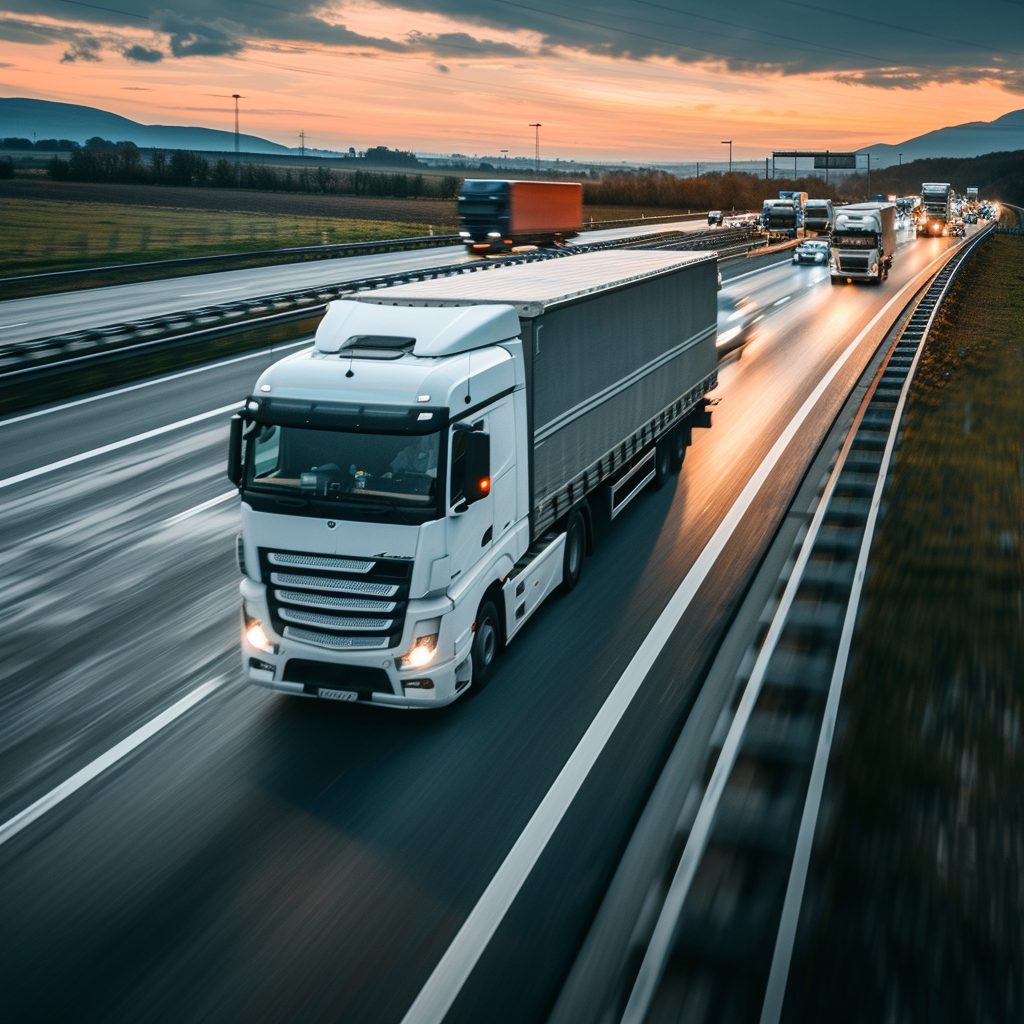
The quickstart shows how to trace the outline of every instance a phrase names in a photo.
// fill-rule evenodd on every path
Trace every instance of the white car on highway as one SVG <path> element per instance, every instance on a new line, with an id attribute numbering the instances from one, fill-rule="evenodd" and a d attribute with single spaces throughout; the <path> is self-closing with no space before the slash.
<path id="1" fill-rule="evenodd" d="M 812 239 L 803 241 L 793 249 L 792 264 L 810 264 L 827 265 L 829 258 L 829 243 L 825 240 Z"/>

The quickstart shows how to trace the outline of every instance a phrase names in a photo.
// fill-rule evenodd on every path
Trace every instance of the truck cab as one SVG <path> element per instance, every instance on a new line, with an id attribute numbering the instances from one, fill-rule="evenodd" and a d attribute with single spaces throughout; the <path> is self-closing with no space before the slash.
<path id="1" fill-rule="evenodd" d="M 893 204 L 871 202 L 836 208 L 834 229 L 831 236 L 829 265 L 832 285 L 861 280 L 880 285 L 888 275 L 896 245 L 896 208 Z"/>
<path id="2" fill-rule="evenodd" d="M 247 441 L 245 457 L 234 451 L 243 501 L 243 653 L 249 680 L 287 692 L 387 703 L 442 706 L 470 682 L 475 604 L 459 603 L 458 597 L 499 561 L 511 567 L 527 549 L 525 459 L 515 457 L 516 420 L 526 416 L 518 317 L 509 306 L 389 311 L 390 335 L 382 336 L 375 306 L 347 301 L 334 303 L 318 329 L 315 347 L 277 362 L 260 377 L 235 430 Z"/>

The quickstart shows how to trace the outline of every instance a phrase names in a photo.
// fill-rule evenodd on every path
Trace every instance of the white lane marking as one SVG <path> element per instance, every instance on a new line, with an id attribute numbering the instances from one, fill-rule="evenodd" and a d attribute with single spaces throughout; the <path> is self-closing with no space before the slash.
<path id="1" fill-rule="evenodd" d="M 239 410 L 243 402 L 237 401 L 231 404 L 138 434 L 28 471 L 0 480 L 0 489 L 14 485 L 78 463 L 167 433 L 211 418 Z"/>
<path id="2" fill-rule="evenodd" d="M 221 676 L 201 685 L 84 767 L 66 780 L 0 826 L 0 846 L 7 841 L 168 725 L 193 706 L 219 688 L 226 680 L 227 676 Z"/>
<path id="3" fill-rule="evenodd" d="M 232 498 L 238 497 L 238 490 L 232 490 L 196 505 L 163 521 L 160 526 L 169 526 L 185 520 L 193 516 L 201 513 Z"/>
<path id="4" fill-rule="evenodd" d="M 1 326 L 0 330 L 5 330 L 27 325 L 32 322 L 27 321 Z"/>
<path id="5" fill-rule="evenodd" d="M 313 338 L 306 338 L 298 341 L 285 343 L 185 370 L 150 380 L 38 410 L 13 416 L 0 421 L 0 428 L 5 426 L 109 398 L 164 383 L 172 380 L 205 372 L 235 363 L 263 356 L 275 352 L 310 344 Z"/>
<path id="6" fill-rule="evenodd" d="M 777 307 L 783 304 L 791 299 L 792 295 L 786 295 L 773 303 L 773 306 Z"/>
<path id="7" fill-rule="evenodd" d="M 695 562 L 620 677 L 580 741 L 403 1018 L 402 1024 L 440 1024 L 542 853 L 558 825 L 671 634 L 764 483 L 821 396 L 878 321 L 914 287 L 921 274 L 949 255 L 945 252 L 930 263 L 886 303 L 844 351 L 808 397 L 763 460 Z"/>

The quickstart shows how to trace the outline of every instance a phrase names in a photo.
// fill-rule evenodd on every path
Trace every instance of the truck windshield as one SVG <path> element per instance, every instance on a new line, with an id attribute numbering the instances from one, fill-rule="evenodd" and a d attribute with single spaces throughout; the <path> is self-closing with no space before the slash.
<path id="1" fill-rule="evenodd" d="M 833 233 L 832 246 L 846 248 L 873 248 L 877 247 L 877 237 L 875 233 Z"/>
<path id="2" fill-rule="evenodd" d="M 433 513 L 438 505 L 437 486 L 440 434 L 410 435 L 376 434 L 264 424 L 257 424 L 249 440 L 246 462 L 246 490 L 284 494 L 337 506 L 339 510 L 331 513 L 345 519 L 342 507 L 416 510 Z"/>

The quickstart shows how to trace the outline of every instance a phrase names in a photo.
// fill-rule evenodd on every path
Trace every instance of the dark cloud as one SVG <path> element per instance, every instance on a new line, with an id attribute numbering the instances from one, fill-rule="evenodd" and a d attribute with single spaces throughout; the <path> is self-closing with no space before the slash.
<path id="1" fill-rule="evenodd" d="M 161 61 L 164 57 L 163 51 L 156 49 L 150 49 L 137 44 L 127 48 L 122 51 L 122 55 L 127 59 L 134 62 L 147 63 L 155 63 Z"/>
<path id="2" fill-rule="evenodd" d="M 61 63 L 72 63 L 80 60 L 90 62 L 99 62 L 101 58 L 98 53 L 100 45 L 98 40 L 90 36 L 84 36 L 70 45 L 61 58 Z"/>
<path id="3" fill-rule="evenodd" d="M 173 56 L 181 59 L 237 53 L 247 46 L 275 44 L 343 46 L 390 52 L 424 52 L 440 58 L 463 56 L 521 56 L 577 51 L 626 60 L 669 59 L 695 65 L 710 61 L 734 71 L 750 73 L 827 74 L 849 83 L 894 90 L 916 89 L 930 83 L 991 80 L 1017 92 L 1024 60 L 1024 4 L 1005 2 L 992 9 L 965 9 L 961 0 L 902 0 L 897 4 L 852 5 L 844 0 L 731 0 L 716 6 L 697 0 L 376 0 L 394 12 L 394 24 L 403 28 L 385 37 L 368 37 L 326 19 L 327 9 L 344 16 L 344 4 L 325 7 L 323 0 L 133 0 L 132 4 L 105 0 L 113 10 L 74 6 L 55 0 L 4 0 L 4 8 L 26 16 L 0 25 L 0 38 L 45 42 L 47 29 L 29 20 L 40 15 L 138 33 L 145 17 Z M 409 32 L 419 14 L 442 15 L 471 30 L 445 33 Z M 493 39 L 498 32 L 532 32 L 536 41 L 527 47 Z M 123 50 L 136 40 L 121 37 L 111 44 Z"/>
<path id="4" fill-rule="evenodd" d="M 480 56 L 524 56 L 529 52 L 509 43 L 476 38 L 467 33 L 459 32 L 427 35 L 413 30 L 406 38 L 410 48 L 416 50 L 424 50 L 439 56 L 463 56 L 468 53 Z"/>
<path id="5" fill-rule="evenodd" d="M 449 74 L 450 70 L 447 66 L 443 64 L 438 63 L 433 65 L 437 71 L 438 71 L 442 74 Z"/>

